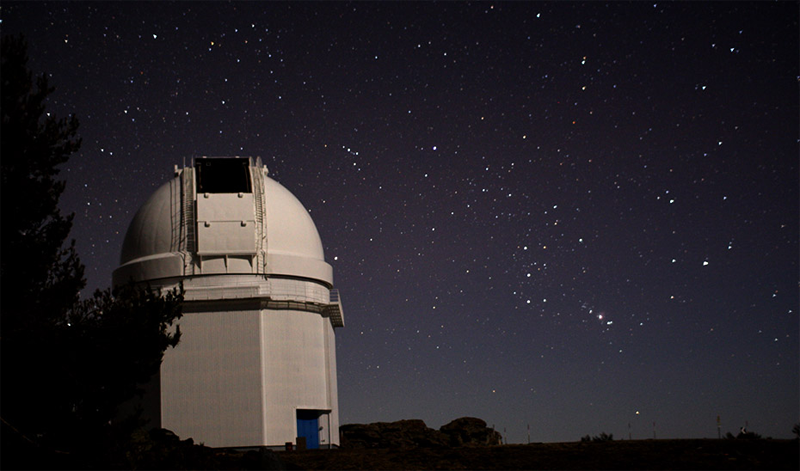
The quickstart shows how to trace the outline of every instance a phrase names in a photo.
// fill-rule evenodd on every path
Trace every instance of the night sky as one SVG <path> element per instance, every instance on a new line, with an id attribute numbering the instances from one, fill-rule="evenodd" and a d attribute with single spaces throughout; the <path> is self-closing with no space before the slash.
<path id="1" fill-rule="evenodd" d="M 316 222 L 344 304 L 346 327 L 336 332 L 341 423 L 345 424 L 417 418 L 436 428 L 460 416 L 480 417 L 514 442 L 538 441 L 574 441 L 603 432 L 626 438 L 662 438 L 717 437 L 717 415 L 723 435 L 743 427 L 767 437 L 788 438 L 799 416 L 798 351 L 798 3 L 709 3 L 159 3 L 4 3 L 0 10 L 2 34 L 26 34 L 32 71 L 48 73 L 57 89 L 47 107 L 55 116 L 78 115 L 83 145 L 60 173 L 68 185 L 60 206 L 75 215 L 73 231 L 91 291 L 109 286 L 127 227 L 139 205 L 179 167 L 198 156 L 260 156 L 274 177 L 300 199 Z"/>

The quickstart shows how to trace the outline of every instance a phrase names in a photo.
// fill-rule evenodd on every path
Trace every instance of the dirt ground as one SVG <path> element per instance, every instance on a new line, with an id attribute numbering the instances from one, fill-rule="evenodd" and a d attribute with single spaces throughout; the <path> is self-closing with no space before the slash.
<path id="1" fill-rule="evenodd" d="M 322 470 L 381 470 L 488 469 L 497 470 L 556 469 L 761 469 L 769 470 L 786 469 L 800 470 L 800 442 L 793 440 L 731 440 L 685 439 L 681 440 L 660 440 L 558 443 L 483 447 L 349 450 L 345 449 L 278 452 L 278 457 L 289 469 Z"/>

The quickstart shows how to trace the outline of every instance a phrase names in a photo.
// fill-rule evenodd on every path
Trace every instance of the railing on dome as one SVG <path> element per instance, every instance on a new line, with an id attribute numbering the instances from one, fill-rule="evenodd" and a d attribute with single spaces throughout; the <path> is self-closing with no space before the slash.
<path id="1" fill-rule="evenodd" d="M 333 327 L 344 327 L 344 317 L 340 294 L 338 289 L 330 289 L 329 303 L 323 303 L 312 301 L 305 301 L 297 299 L 274 299 L 268 296 L 262 300 L 262 308 L 298 310 L 319 313 L 324 317 L 329 318 Z M 241 299 L 260 296 L 256 292 L 245 295 L 239 294 L 231 297 L 230 299 Z M 213 296 L 214 300 L 226 299 L 225 292 L 230 292 L 230 288 L 225 288 L 224 291 Z M 209 290 L 204 290 L 207 295 Z"/>

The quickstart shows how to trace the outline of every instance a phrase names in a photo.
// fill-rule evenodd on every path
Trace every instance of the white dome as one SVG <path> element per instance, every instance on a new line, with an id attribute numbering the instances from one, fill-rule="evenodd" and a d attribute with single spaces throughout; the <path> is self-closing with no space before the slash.
<path id="1" fill-rule="evenodd" d="M 265 168 L 250 166 L 246 192 L 231 193 L 196 192 L 194 188 L 202 188 L 202 184 L 195 181 L 196 169 L 184 168 L 174 178 L 157 189 L 136 213 L 127 231 L 122 248 L 119 267 L 113 274 L 115 286 L 131 279 L 138 281 L 211 274 L 264 274 L 308 278 L 332 285 L 332 269 L 324 260 L 323 246 L 317 230 L 308 212 L 296 197 L 282 185 L 267 176 Z"/>
<path id="2" fill-rule="evenodd" d="M 120 260 L 121 265 L 134 260 L 156 255 L 172 252 L 170 246 L 172 230 L 171 215 L 171 198 L 172 188 L 177 182 L 173 180 L 159 187 L 140 208 L 135 215 L 126 233 L 122 248 Z"/>
<path id="3" fill-rule="evenodd" d="M 268 249 L 269 254 L 289 254 L 324 261 L 323 245 L 315 225 L 308 211 L 294 195 L 278 182 L 266 176 L 264 183 L 266 197 L 267 231 Z"/>

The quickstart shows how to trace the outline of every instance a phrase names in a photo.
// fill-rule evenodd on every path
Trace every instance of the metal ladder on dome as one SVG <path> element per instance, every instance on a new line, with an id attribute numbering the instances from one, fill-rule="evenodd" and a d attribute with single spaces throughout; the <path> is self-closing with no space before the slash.
<path id="1" fill-rule="evenodd" d="M 182 242 L 182 252 L 192 253 L 196 251 L 195 225 L 194 192 L 194 173 L 193 168 L 184 168 L 181 174 L 182 178 L 182 226 L 185 232 Z M 192 257 L 184 256 L 184 272 L 186 275 L 193 274 L 193 268 Z"/>
<path id="2" fill-rule="evenodd" d="M 252 186 L 254 194 L 255 206 L 256 236 L 255 273 L 265 273 L 266 257 L 265 258 L 266 248 L 266 232 L 264 216 L 264 179 L 263 181 L 264 170 L 260 158 L 257 158 L 255 168 L 251 172 L 253 179 Z"/>

